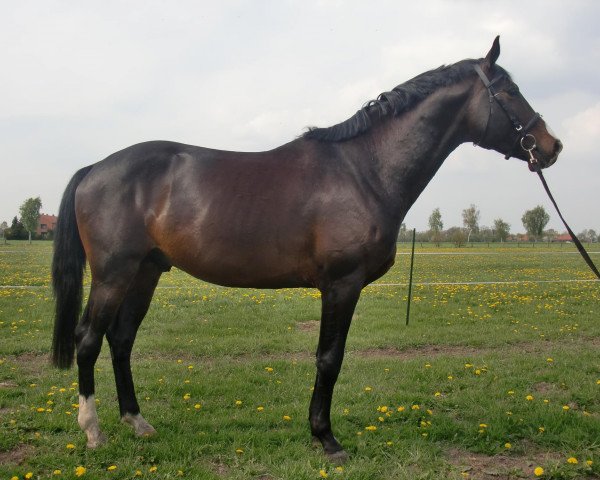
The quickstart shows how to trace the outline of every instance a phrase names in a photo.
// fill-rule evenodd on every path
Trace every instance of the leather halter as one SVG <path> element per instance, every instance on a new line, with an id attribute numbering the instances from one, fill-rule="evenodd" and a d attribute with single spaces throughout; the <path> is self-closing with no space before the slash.
<path id="1" fill-rule="evenodd" d="M 487 136 L 490 120 L 493 114 L 493 104 L 496 102 L 509 119 L 513 128 L 518 135 L 512 147 L 505 155 L 505 159 L 509 159 L 513 154 L 519 143 L 523 150 L 529 153 L 531 162 L 536 163 L 535 157 L 533 157 L 532 151 L 536 146 L 536 139 L 532 134 L 528 133 L 541 117 L 537 111 L 524 127 L 512 110 L 501 97 L 497 95 L 502 92 L 496 92 L 492 86 L 502 78 L 500 75 L 490 81 L 479 65 L 475 63 L 474 68 L 489 93 L 489 103 L 490 107 L 489 114 L 484 132 L 481 138 L 475 145 L 481 145 Z M 532 144 L 527 147 L 527 141 L 530 137 Z"/>

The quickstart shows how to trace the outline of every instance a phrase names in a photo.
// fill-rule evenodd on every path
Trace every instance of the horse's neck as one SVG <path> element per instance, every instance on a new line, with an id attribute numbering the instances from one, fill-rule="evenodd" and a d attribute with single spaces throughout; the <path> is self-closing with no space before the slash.
<path id="1" fill-rule="evenodd" d="M 465 131 L 466 104 L 469 97 L 468 85 L 446 87 L 431 95 L 412 110 L 400 116 L 385 121 L 373 131 L 371 141 L 378 164 L 381 183 L 390 206 L 402 219 L 433 177 L 443 162 L 457 146 L 470 139 L 469 133 Z"/>

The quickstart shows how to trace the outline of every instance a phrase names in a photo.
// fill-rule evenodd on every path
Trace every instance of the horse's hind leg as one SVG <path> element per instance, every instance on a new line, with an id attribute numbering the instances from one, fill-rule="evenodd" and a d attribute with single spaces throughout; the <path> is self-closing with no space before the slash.
<path id="1" fill-rule="evenodd" d="M 103 338 L 109 326 L 114 320 L 127 291 L 128 286 L 138 269 L 139 262 L 123 260 L 118 267 L 111 270 L 110 274 L 102 275 L 98 274 L 94 276 L 87 305 L 75 332 L 76 336 L 77 358 L 79 381 L 79 404 L 78 423 L 87 436 L 89 448 L 94 448 L 105 442 L 106 438 L 100 431 L 95 401 L 94 367 L 101 349 Z"/>
<path id="2" fill-rule="evenodd" d="M 107 337 L 110 347 L 122 422 L 132 425 L 137 436 L 149 436 L 156 433 L 155 429 L 142 417 L 136 397 L 130 364 L 131 353 L 138 328 L 147 312 L 156 286 L 163 270 L 157 264 L 150 260 L 145 260 L 141 265 L 134 281 L 130 287 L 115 320 L 110 326 L 107 332 Z"/>

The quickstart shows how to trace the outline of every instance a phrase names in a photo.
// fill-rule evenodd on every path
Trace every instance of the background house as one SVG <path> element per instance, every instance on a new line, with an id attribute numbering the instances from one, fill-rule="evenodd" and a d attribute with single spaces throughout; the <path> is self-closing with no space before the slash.
<path id="1" fill-rule="evenodd" d="M 41 237 L 44 238 L 48 237 L 53 230 L 55 229 L 57 221 L 57 216 L 53 215 L 41 214 L 38 221 L 38 226 L 36 230 L 36 234 Z"/>

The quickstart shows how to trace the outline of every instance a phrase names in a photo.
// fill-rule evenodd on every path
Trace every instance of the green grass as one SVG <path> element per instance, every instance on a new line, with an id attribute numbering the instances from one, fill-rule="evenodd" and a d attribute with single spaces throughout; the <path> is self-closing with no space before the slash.
<path id="1" fill-rule="evenodd" d="M 76 424 L 76 371 L 59 372 L 48 365 L 53 305 L 49 285 L 50 243 L 0 245 L 0 285 L 30 286 L 26 288 L 0 288 L 0 479 L 32 473 L 34 478 L 74 478 L 77 465 L 87 468 L 84 478 L 132 478 L 139 469 L 142 478 L 320 479 L 323 473 L 334 479 L 449 479 L 534 478 L 534 467 L 544 467 L 544 478 L 565 479 L 600 478 L 600 284 L 591 282 L 541 283 L 537 280 L 584 280 L 593 278 L 572 246 L 481 246 L 458 249 L 417 245 L 411 324 L 404 326 L 409 246 L 401 244 L 395 267 L 375 285 L 366 288 L 358 305 L 348 341 L 346 358 L 335 392 L 332 413 L 334 431 L 352 457 L 340 472 L 311 444 L 307 413 L 313 381 L 320 301 L 316 290 L 239 290 L 210 286 L 176 270 L 164 275 L 135 344 L 133 367 L 142 413 L 160 433 L 153 439 L 137 439 L 119 419 L 112 369 L 106 346 L 97 365 L 97 390 L 99 419 L 110 443 L 94 451 L 85 449 L 85 437 Z M 506 281 L 500 284 L 471 284 L 470 282 Z"/>

